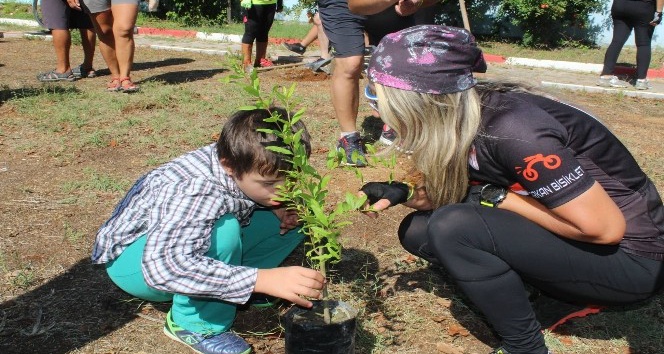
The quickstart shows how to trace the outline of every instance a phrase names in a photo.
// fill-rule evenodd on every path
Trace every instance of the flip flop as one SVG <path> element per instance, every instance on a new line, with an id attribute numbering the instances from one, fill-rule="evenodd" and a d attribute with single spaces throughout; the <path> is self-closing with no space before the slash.
<path id="1" fill-rule="evenodd" d="M 58 73 L 54 69 L 50 71 L 38 74 L 37 79 L 42 82 L 68 81 L 73 81 L 77 78 L 73 75 L 71 70 L 64 73 Z"/>

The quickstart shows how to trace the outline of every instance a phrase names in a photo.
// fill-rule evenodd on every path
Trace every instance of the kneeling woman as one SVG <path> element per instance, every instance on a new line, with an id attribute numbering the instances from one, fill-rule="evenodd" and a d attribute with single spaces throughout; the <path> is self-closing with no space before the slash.
<path id="1" fill-rule="evenodd" d="M 424 176 L 424 184 L 410 193 L 403 183 L 369 183 L 362 188 L 377 211 L 401 202 L 418 210 L 404 219 L 399 230 L 400 243 L 410 252 L 444 267 L 467 296 L 483 313 L 502 339 L 502 346 L 495 353 L 546 354 L 548 350 L 524 286 L 525 282 L 556 298 L 571 302 L 599 305 L 621 305 L 646 300 L 664 284 L 664 208 L 657 190 L 622 143 L 594 117 L 575 107 L 512 85 L 478 84 L 472 73 L 486 71 L 484 59 L 471 34 L 462 29 L 438 26 L 417 26 L 388 35 L 380 42 L 369 63 L 367 95 L 374 99 L 382 120 L 398 134 L 393 146 L 401 151 L 410 151 L 417 170 Z"/>

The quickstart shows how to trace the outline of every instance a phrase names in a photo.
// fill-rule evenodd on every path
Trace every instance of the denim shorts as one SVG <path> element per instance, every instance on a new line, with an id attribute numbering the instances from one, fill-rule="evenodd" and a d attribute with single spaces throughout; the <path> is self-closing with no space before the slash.
<path id="1" fill-rule="evenodd" d="M 100 13 L 109 10 L 111 7 L 111 5 L 126 4 L 132 4 L 138 6 L 139 0 L 80 0 L 81 4 L 81 8 L 86 12 L 91 14 Z"/>

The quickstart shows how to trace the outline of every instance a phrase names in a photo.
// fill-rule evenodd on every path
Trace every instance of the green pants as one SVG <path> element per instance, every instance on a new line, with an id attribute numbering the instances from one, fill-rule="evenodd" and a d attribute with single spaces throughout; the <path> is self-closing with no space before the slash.
<path id="1" fill-rule="evenodd" d="M 172 301 L 171 313 L 174 322 L 182 328 L 198 333 L 221 333 L 229 330 L 234 322 L 237 304 L 209 298 L 192 297 L 181 294 L 172 294 L 159 291 L 149 287 L 144 280 L 141 269 L 141 260 L 147 237 L 143 235 L 133 243 L 116 259 L 106 264 L 106 269 L 112 281 L 122 289 L 133 296 L 146 300 L 159 302 Z M 292 252 L 303 239 L 303 235 L 294 230 L 283 235 L 279 234 L 279 220 L 271 211 L 257 210 L 252 214 L 250 226 L 242 227 L 233 215 L 223 215 L 214 225 L 211 236 L 211 246 L 205 256 L 233 265 L 240 265 L 262 269 L 275 268 Z"/>

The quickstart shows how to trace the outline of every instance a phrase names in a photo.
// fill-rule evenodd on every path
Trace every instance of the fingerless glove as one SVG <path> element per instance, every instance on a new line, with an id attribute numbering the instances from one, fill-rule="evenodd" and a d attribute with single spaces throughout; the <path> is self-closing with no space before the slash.
<path id="1" fill-rule="evenodd" d="M 408 184 L 399 182 L 370 182 L 361 187 L 361 191 L 365 193 L 370 204 L 374 204 L 381 199 L 387 199 L 393 205 L 403 203 L 407 201 L 411 195 L 411 189 Z"/>

